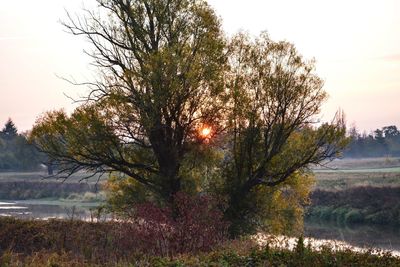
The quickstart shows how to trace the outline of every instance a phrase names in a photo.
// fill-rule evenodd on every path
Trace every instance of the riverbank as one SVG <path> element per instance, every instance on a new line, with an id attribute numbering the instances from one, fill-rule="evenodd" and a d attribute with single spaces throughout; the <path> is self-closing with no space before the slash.
<path id="1" fill-rule="evenodd" d="M 334 191 L 320 190 L 313 191 L 311 195 L 311 201 L 312 205 L 307 209 L 306 218 L 310 220 L 321 221 L 334 222 L 338 224 L 369 224 L 391 226 L 400 226 L 400 187 L 377 187 L 365 186 L 363 187 L 355 187 L 345 190 Z"/>
<path id="2" fill-rule="evenodd" d="M 109 222 L 93 223 L 78 221 L 61 221 L 57 220 L 44 221 L 20 220 L 9 218 L 0 218 L 0 266 L 19 266 L 23 265 L 34 266 L 263 266 L 400 266 L 400 258 L 393 256 L 388 253 L 376 251 L 354 251 L 348 248 L 338 249 L 328 245 L 316 249 L 308 245 L 301 239 L 294 244 L 289 245 L 290 240 L 281 240 L 282 246 L 275 246 L 272 239 L 260 245 L 253 239 L 249 238 L 221 242 L 205 250 L 193 250 L 188 253 L 171 253 L 167 255 L 160 255 L 161 251 L 156 249 L 158 236 L 151 239 L 143 239 L 140 233 L 131 231 L 131 227 L 126 223 Z M 144 244 L 139 242 L 148 242 L 145 250 L 140 250 Z"/>

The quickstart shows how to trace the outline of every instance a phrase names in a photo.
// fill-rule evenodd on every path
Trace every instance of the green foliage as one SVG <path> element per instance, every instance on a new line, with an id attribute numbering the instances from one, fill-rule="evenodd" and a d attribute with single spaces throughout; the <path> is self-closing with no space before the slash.
<path id="1" fill-rule="evenodd" d="M 115 213 L 124 217 L 132 216 L 134 212 L 133 208 L 135 204 L 144 203 L 148 201 L 155 200 L 156 196 L 145 189 L 144 186 L 139 183 L 134 179 L 130 177 L 123 177 L 116 175 L 111 175 L 106 184 L 105 188 L 107 195 L 107 205 L 109 210 Z"/>
<path id="2" fill-rule="evenodd" d="M 319 163 L 326 159 L 338 156 L 339 150 L 346 146 L 344 117 L 340 112 L 331 124 L 326 123 L 314 128 L 311 122 L 319 112 L 320 105 L 326 98 L 326 94 L 322 89 L 322 82 L 314 72 L 314 63 L 304 59 L 292 44 L 285 42 L 274 42 L 265 34 L 253 39 L 244 34 L 239 34 L 231 40 L 229 59 L 232 72 L 227 79 L 227 85 L 231 93 L 228 117 L 228 148 L 225 152 L 225 160 L 222 166 L 223 192 L 229 200 L 229 206 L 226 217 L 232 222 L 231 233 L 235 235 L 253 231 L 263 225 L 264 219 L 259 219 L 264 213 L 259 211 L 262 206 L 273 201 L 265 200 L 278 198 L 279 186 L 290 180 L 300 180 L 307 177 L 308 165 Z M 295 222 L 298 213 L 294 209 L 287 212 L 286 217 L 292 216 Z M 287 195 L 291 195 L 290 191 L 303 191 L 303 189 L 289 187 Z M 301 182 L 308 186 L 307 178 Z M 261 198 L 256 195 L 266 195 Z M 269 187 L 276 187 L 270 191 Z"/>
<path id="3" fill-rule="evenodd" d="M 313 181 L 312 175 L 303 175 L 295 174 L 284 183 L 278 186 L 270 188 L 258 188 L 255 192 L 255 196 L 250 199 L 256 204 L 258 209 L 252 217 L 253 223 L 256 219 L 260 220 L 254 224 L 249 225 L 249 227 L 253 227 L 255 232 L 260 229 L 260 228 L 268 232 L 279 234 L 283 234 L 296 235 L 302 232 L 303 226 L 303 207 L 309 203 L 309 195 Z M 239 222 L 240 226 L 245 221 L 243 220 Z"/>

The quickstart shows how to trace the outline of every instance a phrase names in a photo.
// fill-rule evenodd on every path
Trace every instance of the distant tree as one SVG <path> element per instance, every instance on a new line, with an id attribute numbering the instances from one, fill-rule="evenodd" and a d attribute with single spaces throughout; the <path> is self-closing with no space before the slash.
<path id="1" fill-rule="evenodd" d="M 4 127 L 0 133 L 0 138 L 7 140 L 13 139 L 14 138 L 18 135 L 18 131 L 13 121 L 9 118 Z"/>
<path id="2" fill-rule="evenodd" d="M 27 139 L 26 134 L 18 134 L 17 128 L 11 119 L 9 119 L 0 133 L 0 171 L 11 171 L 9 170 L 17 171 L 34 170 L 38 169 L 40 162 L 41 156 L 38 151 L 33 145 L 28 143 Z"/>
<path id="3" fill-rule="evenodd" d="M 392 125 L 393 126 L 387 126 L 382 128 L 382 130 L 385 136 L 385 138 L 392 138 L 399 137 L 400 135 L 400 133 L 396 126 Z"/>

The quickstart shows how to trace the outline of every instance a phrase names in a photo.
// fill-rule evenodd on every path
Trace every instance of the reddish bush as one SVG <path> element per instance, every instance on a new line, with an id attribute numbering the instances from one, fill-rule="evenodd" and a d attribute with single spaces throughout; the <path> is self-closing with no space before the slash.
<path id="1" fill-rule="evenodd" d="M 123 246 L 134 247 L 148 254 L 167 256 L 185 253 L 211 250 L 213 247 L 226 239 L 227 233 L 228 223 L 223 220 L 223 213 L 218 207 L 218 202 L 212 198 L 207 196 L 199 196 L 193 197 L 183 193 L 177 193 L 174 198 L 174 202 L 172 207 L 158 207 L 152 203 L 144 203 L 135 207 L 135 217 L 129 227 L 129 234 L 122 238 L 119 244 Z M 122 233 L 126 233 L 127 229 L 122 229 Z"/>

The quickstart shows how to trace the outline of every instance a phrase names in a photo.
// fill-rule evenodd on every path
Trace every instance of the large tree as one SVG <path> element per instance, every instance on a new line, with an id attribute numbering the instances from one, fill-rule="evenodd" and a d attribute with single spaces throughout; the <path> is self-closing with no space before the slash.
<path id="1" fill-rule="evenodd" d="M 62 111 L 48 113 L 39 119 L 32 132 L 32 139 L 41 150 L 47 153 L 52 161 L 59 165 L 58 172 L 66 177 L 78 171 L 123 173 L 146 190 L 166 201 L 171 201 L 175 193 L 184 189 L 184 182 L 193 178 L 193 168 L 204 165 L 208 173 L 213 173 L 200 189 L 222 193 L 228 197 L 227 218 L 234 222 L 248 218 L 248 223 L 257 214 L 253 194 L 268 194 L 266 188 L 284 184 L 303 175 L 309 166 L 336 156 L 344 144 L 344 123 L 340 116 L 334 123 L 315 126 L 317 113 L 327 94 L 322 89 L 322 81 L 315 75 L 313 63 L 303 59 L 291 44 L 284 42 L 274 42 L 264 35 L 255 41 L 241 33 L 228 42 L 221 32 L 220 24 L 212 9 L 202 0 L 98 0 L 99 12 L 87 11 L 84 17 L 73 18 L 65 25 L 74 35 L 85 35 L 95 49 L 91 55 L 100 72 L 99 80 L 87 84 L 91 89 L 84 104 L 69 116 Z M 197 154 L 210 148 L 215 148 L 214 153 L 221 155 L 220 160 L 198 162 Z M 231 232 L 240 232 L 244 228 L 234 223 Z M 209 127 L 208 131 L 200 131 L 203 127 Z"/>
<path id="2" fill-rule="evenodd" d="M 197 144 L 202 142 L 198 137 L 198 128 L 211 123 L 217 127 L 223 105 L 223 78 L 226 62 L 223 50 L 225 45 L 218 20 L 213 11 L 204 1 L 188 0 L 97 0 L 100 12 L 86 11 L 85 17 L 71 19 L 65 25 L 74 35 L 84 35 L 94 47 L 94 51 L 90 54 L 101 73 L 98 81 L 88 83 L 91 89 L 86 103 L 69 117 L 62 112 L 49 113 L 39 120 L 33 132 L 36 144 L 52 158 L 65 167 L 58 169 L 69 174 L 82 169 L 92 172 L 117 171 L 132 177 L 166 199 L 181 190 L 180 168 L 185 155 Z"/>
<path id="3" fill-rule="evenodd" d="M 297 51 L 292 43 L 284 42 L 275 42 L 264 32 L 259 38 L 254 39 L 245 34 L 239 34 L 232 39 L 229 51 L 230 74 L 227 79 L 227 86 L 231 94 L 228 122 L 228 148 L 225 153 L 227 158 L 223 165 L 224 191 L 229 197 L 229 207 L 226 215 L 232 223 L 231 229 L 233 233 L 250 231 L 260 225 L 263 219 L 260 210 L 267 205 L 266 199 L 260 198 L 260 193 L 265 194 L 266 189 L 287 183 L 290 187 L 291 179 L 299 179 L 299 176 L 307 177 L 311 166 L 337 157 L 347 143 L 345 125 L 343 114 L 339 112 L 331 123 L 320 124 L 317 116 L 323 102 L 328 98 L 323 88 L 323 82 L 315 73 L 314 62 L 305 60 Z"/>

